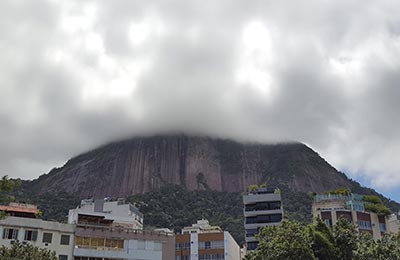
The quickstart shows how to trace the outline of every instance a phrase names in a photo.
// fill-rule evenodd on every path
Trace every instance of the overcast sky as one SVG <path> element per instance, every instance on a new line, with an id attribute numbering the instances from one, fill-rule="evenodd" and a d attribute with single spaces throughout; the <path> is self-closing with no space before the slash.
<path id="1" fill-rule="evenodd" d="M 112 140 L 135 135 L 174 131 L 209 134 L 215 136 L 265 142 L 296 140 L 308 144 L 338 169 L 345 170 L 348 175 L 400 201 L 400 0 L 373 0 L 246 1 L 206 0 L 198 1 L 166 0 L 155 1 L 115 0 L 92 1 L 76 0 L 1 0 L 0 8 L 0 175 L 25 178 L 35 178 L 55 166 L 60 166 L 72 156 Z"/>

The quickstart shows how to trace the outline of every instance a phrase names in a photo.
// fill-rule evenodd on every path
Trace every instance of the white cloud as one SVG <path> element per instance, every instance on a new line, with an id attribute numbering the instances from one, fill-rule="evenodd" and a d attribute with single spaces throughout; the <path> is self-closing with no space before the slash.
<path id="1" fill-rule="evenodd" d="M 188 131 L 241 139 L 265 141 L 297 140 L 308 143 L 336 166 L 369 180 L 380 189 L 400 188 L 400 164 L 396 156 L 400 151 L 400 122 L 398 118 L 400 91 L 398 69 L 400 65 L 400 2 L 393 0 L 371 2 L 357 1 L 258 1 L 237 2 L 227 1 L 157 1 L 141 2 L 124 0 L 108 1 L 10 1 L 0 1 L 1 24 L 0 81 L 0 172 L 12 176 L 35 177 L 79 153 L 111 140 L 136 134 L 169 131 Z"/>

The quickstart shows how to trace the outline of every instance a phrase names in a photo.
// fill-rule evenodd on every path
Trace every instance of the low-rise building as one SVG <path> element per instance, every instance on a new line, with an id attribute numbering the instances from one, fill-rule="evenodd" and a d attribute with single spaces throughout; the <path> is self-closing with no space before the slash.
<path id="1" fill-rule="evenodd" d="M 125 199 L 119 199 L 116 201 L 112 201 L 108 198 L 95 200 L 91 199 L 82 200 L 80 204 L 77 208 L 69 210 L 68 223 L 75 224 L 79 223 L 82 224 L 93 224 L 91 217 L 99 221 L 96 225 L 101 225 L 130 228 L 133 229 L 143 229 L 143 215 L 134 205 L 127 203 Z"/>
<path id="2" fill-rule="evenodd" d="M 246 194 L 243 197 L 245 224 L 244 222 L 245 232 L 246 250 L 251 251 L 256 249 L 258 245 L 258 241 L 255 237 L 256 235 L 262 227 L 276 225 L 280 225 L 283 218 L 283 209 L 281 199 L 281 195 L 278 189 L 272 188 L 259 188 L 250 191 Z"/>
<path id="3" fill-rule="evenodd" d="M 312 208 L 313 219 L 314 218 L 320 217 L 329 227 L 335 225 L 339 218 L 344 218 L 357 225 L 360 232 L 368 232 L 376 239 L 381 238 L 383 234 L 392 232 L 393 233 L 398 233 L 398 223 L 397 219 L 394 215 L 390 216 L 378 215 L 377 213 L 366 211 L 366 203 L 363 195 L 355 194 L 344 195 L 336 194 L 323 194 L 314 196 Z"/>
<path id="4" fill-rule="evenodd" d="M 208 221 L 203 219 L 192 225 L 192 226 L 183 228 L 181 234 L 177 234 L 175 238 L 175 260 L 239 260 L 241 256 L 240 252 L 240 248 L 229 232 L 223 230 L 217 226 L 211 226 Z"/>
<path id="5" fill-rule="evenodd" d="M 31 244 L 37 247 L 55 251 L 60 260 L 73 260 L 73 250 L 75 226 L 70 224 L 66 224 L 53 221 L 45 221 L 37 218 L 39 211 L 36 206 L 27 204 L 12 203 L 8 206 L 0 206 L 0 211 L 6 212 L 9 216 L 4 219 L 0 220 L 0 231 L 1 237 L 0 242 L 0 246 L 4 246 L 8 247 L 17 241 L 24 244 Z"/>
<path id="6" fill-rule="evenodd" d="M 74 260 L 104 260 L 108 259 L 119 260 L 165 260 L 174 259 L 175 238 L 173 233 L 161 231 L 143 231 L 143 216 L 135 206 L 122 199 L 115 201 L 106 200 L 83 200 L 77 208 L 69 211 L 69 222 L 76 225 L 74 252 Z"/>

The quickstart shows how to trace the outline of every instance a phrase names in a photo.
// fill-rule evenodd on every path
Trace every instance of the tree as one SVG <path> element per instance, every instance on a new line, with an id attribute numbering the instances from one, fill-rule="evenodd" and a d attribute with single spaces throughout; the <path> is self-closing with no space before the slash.
<path id="1" fill-rule="evenodd" d="M 333 260 L 337 259 L 336 251 L 335 246 L 335 240 L 331 229 L 318 217 L 315 224 L 308 225 L 309 231 L 312 238 L 311 245 L 312 245 L 312 249 L 316 258 L 322 260 L 328 259 Z"/>
<path id="2" fill-rule="evenodd" d="M 56 252 L 45 249 L 41 249 L 37 247 L 35 247 L 29 244 L 14 243 L 11 248 L 6 248 L 8 247 L 2 246 L 0 249 L 0 260 L 57 260 Z"/>
<path id="3" fill-rule="evenodd" d="M 353 224 L 347 220 L 343 218 L 339 218 L 338 222 L 335 225 L 333 229 L 333 234 L 337 251 L 337 255 L 339 259 L 344 260 L 353 260 L 353 252 L 357 246 L 357 238 L 358 234 L 357 227 Z"/>
<path id="4" fill-rule="evenodd" d="M 4 193 L 9 192 L 13 190 L 20 185 L 20 181 L 18 180 L 9 179 L 7 175 L 5 176 L 3 176 L 0 180 L 0 205 L 3 204 L 7 203 L 13 200 L 13 197 L 5 195 Z M 7 215 L 3 212 L 0 212 L 0 219 L 4 218 Z"/>
<path id="5" fill-rule="evenodd" d="M 292 222 L 285 220 L 283 220 L 280 226 L 267 226 L 261 229 L 261 230 L 257 237 L 260 242 L 254 254 L 250 256 L 250 259 L 255 260 L 285 260 L 289 259 L 294 260 L 314 260 L 315 258 L 311 246 L 311 237 L 304 226 L 297 222 Z"/>
<path id="6" fill-rule="evenodd" d="M 269 226 L 263 228 L 258 236 L 259 242 L 258 248 L 253 252 L 246 256 L 245 260 L 301 260 L 315 259 L 322 260 L 400 260 L 400 235 L 386 234 L 380 239 L 374 240 L 371 234 L 363 232 L 357 232 L 355 225 L 341 217 L 332 229 L 327 226 L 321 219 L 317 219 L 316 222 L 305 227 L 298 223 L 284 220 L 281 226 Z"/>

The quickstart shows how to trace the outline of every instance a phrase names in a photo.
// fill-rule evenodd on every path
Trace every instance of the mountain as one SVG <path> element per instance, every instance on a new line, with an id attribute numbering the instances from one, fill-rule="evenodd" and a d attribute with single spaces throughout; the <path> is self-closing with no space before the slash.
<path id="1" fill-rule="evenodd" d="M 30 190 L 34 190 L 40 193 L 57 192 L 64 192 L 76 195 L 81 198 L 126 197 L 133 194 L 139 194 L 156 190 L 167 184 L 181 185 L 189 190 L 207 189 L 226 192 L 242 192 L 251 184 L 266 182 L 270 186 L 284 186 L 293 191 L 300 192 L 320 192 L 341 187 L 357 188 L 359 185 L 349 179 L 330 165 L 314 151 L 305 145 L 300 143 L 268 144 L 250 143 L 241 143 L 230 140 L 217 139 L 206 137 L 179 135 L 139 137 L 106 145 L 73 158 L 60 168 L 56 168 L 28 184 Z"/>
<path id="2" fill-rule="evenodd" d="M 139 137 L 112 143 L 72 158 L 62 168 L 56 168 L 32 181 L 24 181 L 22 187 L 13 194 L 19 201 L 24 201 L 38 205 L 43 214 L 43 219 L 65 221 L 68 209 L 76 207 L 82 198 L 126 197 L 145 214 L 144 223 L 146 228 L 157 227 L 168 227 L 179 231 L 182 227 L 190 225 L 200 218 L 208 218 L 211 224 L 220 226 L 231 233 L 239 244 L 244 242 L 243 217 L 241 193 L 247 189 L 248 185 L 265 183 L 269 186 L 281 188 L 284 211 L 286 218 L 303 222 L 311 222 L 311 201 L 308 192 L 322 192 L 343 187 L 350 188 L 354 193 L 377 195 L 395 212 L 400 210 L 399 204 L 384 197 L 373 190 L 362 186 L 334 168 L 309 147 L 300 143 L 265 144 L 253 143 L 241 143 L 236 141 L 197 136 L 175 135 L 166 136 Z"/>

